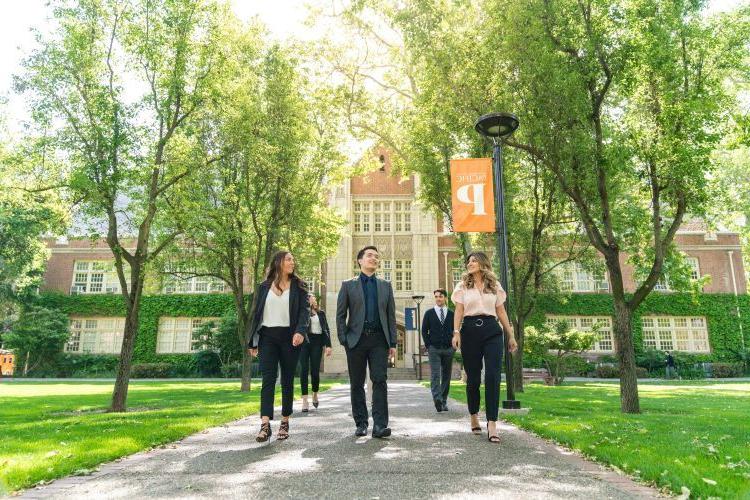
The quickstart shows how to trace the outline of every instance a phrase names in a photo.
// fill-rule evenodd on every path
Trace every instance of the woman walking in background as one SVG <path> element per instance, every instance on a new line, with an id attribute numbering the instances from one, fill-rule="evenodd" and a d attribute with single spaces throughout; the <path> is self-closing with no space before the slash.
<path id="1" fill-rule="evenodd" d="M 311 314 L 308 341 L 302 344 L 300 356 L 300 376 L 302 400 L 302 412 L 309 412 L 308 397 L 308 374 L 310 375 L 312 386 L 312 404 L 316 409 L 319 405 L 318 395 L 320 380 L 320 368 L 323 350 L 325 350 L 326 357 L 330 356 L 332 351 L 330 336 L 330 331 L 324 311 L 319 310 L 317 301 L 314 295 L 310 294 L 309 301 Z"/>
<path id="2" fill-rule="evenodd" d="M 281 372 L 282 406 L 282 419 L 276 438 L 280 440 L 289 438 L 289 418 L 293 410 L 294 373 L 298 360 L 301 346 L 307 339 L 310 317 L 310 308 L 304 283 L 295 273 L 295 260 L 289 251 L 279 251 L 274 255 L 265 280 L 259 287 L 257 300 L 250 325 L 250 355 L 255 356 L 259 355 L 262 377 L 261 400 L 261 427 L 256 437 L 257 442 L 266 442 L 271 436 L 270 421 L 273 417 L 275 388 L 279 367 Z"/>
<path id="3" fill-rule="evenodd" d="M 456 306 L 454 315 L 453 348 L 461 350 L 464 367 L 467 375 L 466 392 L 472 432 L 478 435 L 481 431 L 479 420 L 481 372 L 484 362 L 485 374 L 485 400 L 488 441 L 495 443 L 500 442 L 497 431 L 503 346 L 503 332 L 508 335 L 509 350 L 514 353 L 517 348 L 513 330 L 503 305 L 507 296 L 492 270 L 489 258 L 483 252 L 472 252 L 466 260 L 466 270 L 451 297 Z"/>

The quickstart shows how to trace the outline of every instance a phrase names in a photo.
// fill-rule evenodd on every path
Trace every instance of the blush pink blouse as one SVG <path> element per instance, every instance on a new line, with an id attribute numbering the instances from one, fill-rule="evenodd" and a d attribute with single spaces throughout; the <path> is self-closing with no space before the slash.
<path id="1" fill-rule="evenodd" d="M 484 315 L 497 317 L 496 307 L 504 303 L 507 297 L 506 293 L 498 283 L 498 289 L 496 294 L 482 293 L 476 288 L 464 289 L 463 283 L 459 283 L 455 288 L 451 296 L 452 302 L 464 305 L 464 316 L 473 316 Z"/>

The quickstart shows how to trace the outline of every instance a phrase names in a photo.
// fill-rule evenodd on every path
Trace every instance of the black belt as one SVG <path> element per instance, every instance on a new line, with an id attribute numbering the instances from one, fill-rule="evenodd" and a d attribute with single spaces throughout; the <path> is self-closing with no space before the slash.
<path id="1" fill-rule="evenodd" d="M 363 334 L 368 335 L 380 333 L 381 334 L 383 333 L 383 329 L 379 323 L 371 323 L 365 322 L 363 326 Z"/>

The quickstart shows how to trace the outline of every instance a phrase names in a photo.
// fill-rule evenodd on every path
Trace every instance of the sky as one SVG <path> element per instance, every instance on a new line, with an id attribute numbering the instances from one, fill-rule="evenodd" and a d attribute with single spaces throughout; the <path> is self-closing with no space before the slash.
<path id="1" fill-rule="evenodd" d="M 47 0 L 0 0 L 2 11 L 0 18 L 0 98 L 7 98 L 8 102 L 4 110 L 11 130 L 17 130 L 15 126 L 26 114 L 22 100 L 12 92 L 12 75 L 20 70 L 20 61 L 34 49 L 35 43 L 31 28 L 34 27 L 43 31 L 49 24 L 50 9 Z M 330 5 L 331 0 L 230 0 L 230 4 L 239 18 L 248 20 L 256 16 L 265 23 L 274 38 L 282 40 L 292 37 L 300 38 L 303 33 L 308 36 L 313 35 L 304 24 L 308 11 L 307 4 L 318 7 Z M 710 11 L 715 12 L 728 10 L 741 4 L 742 0 L 709 0 Z"/>

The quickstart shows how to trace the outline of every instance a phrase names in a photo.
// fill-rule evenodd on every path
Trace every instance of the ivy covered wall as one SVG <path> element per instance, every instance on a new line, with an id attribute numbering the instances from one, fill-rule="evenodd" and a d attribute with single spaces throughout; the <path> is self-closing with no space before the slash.
<path id="1" fill-rule="evenodd" d="M 745 346 L 750 348 L 750 295 L 735 296 L 730 294 L 701 294 L 697 295 L 672 293 L 651 293 L 633 316 L 633 329 L 636 349 L 639 353 L 643 349 L 641 316 L 650 315 L 681 316 L 702 316 L 706 318 L 711 354 L 707 356 L 707 361 L 728 361 L 736 359 L 734 352 L 741 348 L 742 342 L 740 335 L 740 320 L 737 316 L 736 309 L 739 303 Z M 535 312 L 529 320 L 529 325 L 542 326 L 546 314 L 563 315 L 594 315 L 611 316 L 613 309 L 612 295 L 603 294 L 571 294 L 569 295 L 544 295 L 539 298 Z"/>
<path id="2" fill-rule="evenodd" d="M 739 303 L 745 338 L 745 345 L 750 348 L 750 295 L 708 294 L 693 295 L 673 293 L 653 293 L 644 302 L 634 316 L 633 325 L 636 349 L 642 351 L 642 336 L 641 317 L 645 315 L 702 316 L 706 317 L 711 351 L 706 360 L 721 361 L 730 361 L 735 359 L 734 351 L 739 350 L 741 345 L 739 322 L 735 305 Z M 189 358 L 191 354 L 156 354 L 156 341 L 160 316 L 185 317 L 220 317 L 233 309 L 232 297 L 228 294 L 209 294 L 205 295 L 158 295 L 144 296 L 140 319 L 140 325 L 134 353 L 134 363 L 167 362 L 178 364 Z M 539 298 L 536 310 L 529 320 L 528 325 L 542 326 L 546 314 L 565 315 L 612 315 L 612 296 L 604 294 L 571 294 L 567 295 L 544 295 Z M 71 315 L 92 316 L 124 316 L 124 308 L 121 297 L 117 295 L 66 295 L 48 292 L 39 297 L 41 305 L 57 308 Z"/>

